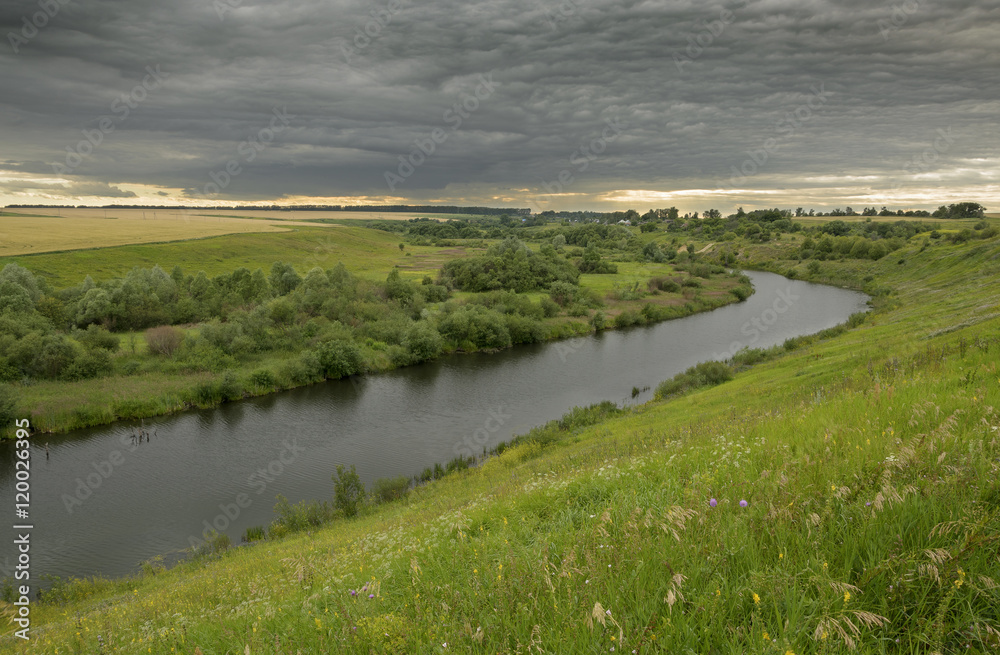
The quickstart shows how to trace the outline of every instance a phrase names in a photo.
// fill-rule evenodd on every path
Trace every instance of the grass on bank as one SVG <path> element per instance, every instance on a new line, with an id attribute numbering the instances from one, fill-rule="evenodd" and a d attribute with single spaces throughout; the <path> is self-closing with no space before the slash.
<path id="1" fill-rule="evenodd" d="M 888 261 L 866 264 L 876 282 L 896 290 L 882 311 L 840 336 L 804 342 L 723 382 L 569 433 L 546 447 L 527 439 L 477 467 L 414 490 L 403 500 L 364 511 L 359 517 L 280 541 L 266 541 L 132 580 L 83 582 L 60 591 L 65 600 L 33 606 L 34 640 L 24 645 L 5 635 L 3 647 L 25 653 L 269 653 L 286 652 L 425 653 L 458 652 L 835 653 L 854 647 L 865 653 L 995 652 L 1000 645 L 1000 425 L 997 356 L 1000 351 L 1000 242 L 906 248 L 906 265 Z"/>

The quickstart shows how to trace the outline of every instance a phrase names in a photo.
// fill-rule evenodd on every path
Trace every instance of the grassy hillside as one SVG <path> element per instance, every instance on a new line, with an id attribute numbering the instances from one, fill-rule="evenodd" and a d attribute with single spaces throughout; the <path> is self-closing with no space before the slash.
<path id="1" fill-rule="evenodd" d="M 646 406 L 588 427 L 543 429 L 480 466 L 418 488 L 401 501 L 364 509 L 359 517 L 308 533 L 237 549 L 127 581 L 91 581 L 59 588 L 34 609 L 34 640 L 23 645 L 4 635 L 1 647 L 24 653 L 322 653 L 529 653 L 837 653 L 852 647 L 863 653 L 995 652 L 1000 645 L 1000 376 L 1000 241 L 912 246 L 877 262 L 853 262 L 846 278 L 879 287 L 878 310 L 859 326 L 829 339 L 800 339 L 718 386 Z M 829 261 L 819 274 L 839 280 L 838 262 Z"/>
<path id="2" fill-rule="evenodd" d="M 354 274 L 380 280 L 396 265 L 406 266 L 415 275 L 435 272 L 447 255 L 438 255 L 444 248 L 412 246 L 404 253 L 398 247 L 399 238 L 389 233 L 358 227 L 299 227 L 283 231 L 254 234 L 227 235 L 165 243 L 123 245 L 110 248 L 94 248 L 44 254 L 0 257 L 0 267 L 12 261 L 46 278 L 52 287 L 61 288 L 78 284 L 89 274 L 97 282 L 122 276 L 134 267 L 151 267 L 157 264 L 168 271 L 178 266 L 190 273 L 205 271 L 208 276 L 229 272 L 240 266 L 268 270 L 275 261 L 286 261 L 304 273 L 313 267 L 330 268 L 342 261 Z"/>

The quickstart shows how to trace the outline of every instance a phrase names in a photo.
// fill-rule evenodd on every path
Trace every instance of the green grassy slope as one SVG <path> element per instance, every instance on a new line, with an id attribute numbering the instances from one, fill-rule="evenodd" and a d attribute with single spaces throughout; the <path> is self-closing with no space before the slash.
<path id="1" fill-rule="evenodd" d="M 403 266 L 414 275 L 435 272 L 445 257 L 437 255 L 446 249 L 428 246 L 408 246 L 405 252 L 398 250 L 399 235 L 361 227 L 297 227 L 288 232 L 237 234 L 172 242 L 131 245 L 30 255 L 0 257 L 0 266 L 15 262 L 46 278 L 55 289 L 78 284 L 89 274 L 96 282 L 122 276 L 134 267 L 162 266 L 167 272 L 179 264 L 187 275 L 203 271 L 210 276 L 230 272 L 241 265 L 250 269 L 263 268 L 266 274 L 275 260 L 288 262 L 303 273 L 314 267 L 331 268 L 341 261 L 355 274 L 372 279 L 383 279 L 395 265 Z"/>
<path id="2" fill-rule="evenodd" d="M 35 639 L 15 646 L 5 635 L 0 646 L 17 652 L 226 653 L 436 653 L 449 651 L 481 653 L 837 653 L 853 646 L 866 653 L 995 652 L 1000 645 L 1000 373 L 1000 241 L 955 245 L 936 244 L 919 253 L 915 246 L 865 267 L 876 283 L 896 290 L 864 324 L 837 337 L 810 343 L 740 373 L 730 382 L 559 435 L 555 444 L 522 443 L 476 468 L 419 488 L 402 501 L 367 509 L 358 518 L 276 542 L 266 542 L 129 581 L 83 583 L 62 591 L 67 600 L 34 607 Z"/>

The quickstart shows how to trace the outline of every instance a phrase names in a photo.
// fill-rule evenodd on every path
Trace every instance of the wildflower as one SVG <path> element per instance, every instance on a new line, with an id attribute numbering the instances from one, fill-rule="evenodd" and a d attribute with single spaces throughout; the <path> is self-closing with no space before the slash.
<path id="1" fill-rule="evenodd" d="M 825 562 L 823 564 L 823 569 L 827 569 L 828 568 L 828 564 L 829 563 Z"/>
<path id="2" fill-rule="evenodd" d="M 759 605 L 760 603 L 760 598 L 758 594 L 757 593 L 753 593 L 753 600 L 755 604 Z"/>
<path id="3" fill-rule="evenodd" d="M 748 506 L 748 502 L 745 500 L 741 499 L 739 503 L 740 507 L 742 507 L 744 508 Z"/>
<path id="4" fill-rule="evenodd" d="M 782 560 L 784 556 L 783 553 L 779 553 L 779 561 L 781 558 Z"/>
<path id="5" fill-rule="evenodd" d="M 721 596 L 721 592 L 720 589 L 717 588 L 716 593 L 716 597 Z"/>
<path id="6" fill-rule="evenodd" d="M 831 489 L 832 491 L 836 491 L 837 487 L 835 485 L 831 485 Z"/>
<path id="7" fill-rule="evenodd" d="M 715 498 L 711 498 L 709 502 L 710 507 L 714 507 L 713 508 L 717 506 L 717 501 Z"/>
<path id="8" fill-rule="evenodd" d="M 844 593 L 844 604 L 848 603 L 851 597 L 850 593 L 846 590 Z"/>
<path id="9" fill-rule="evenodd" d="M 374 594 L 369 594 L 368 598 L 371 599 L 373 599 L 374 598 Z"/>
<path id="10" fill-rule="evenodd" d="M 767 641 L 770 641 L 770 637 L 768 632 L 764 630 L 763 635 L 763 639 Z"/>

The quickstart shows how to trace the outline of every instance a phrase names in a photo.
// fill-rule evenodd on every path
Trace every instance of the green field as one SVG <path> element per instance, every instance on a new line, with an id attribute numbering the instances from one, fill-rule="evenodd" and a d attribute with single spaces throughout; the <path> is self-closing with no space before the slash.
<path id="1" fill-rule="evenodd" d="M 594 425 L 549 426 L 479 466 L 412 490 L 403 501 L 363 508 L 360 517 L 286 538 L 205 557 L 165 572 L 151 565 L 140 579 L 86 582 L 58 588 L 33 609 L 34 639 L 25 645 L 3 636 L 10 652 L 231 653 L 443 653 L 840 653 L 988 653 L 1000 648 L 1000 370 L 1000 240 L 956 244 L 937 243 L 921 250 L 919 240 L 879 262 L 823 262 L 823 279 L 878 286 L 875 312 L 854 329 L 830 332 L 828 338 L 794 340 L 726 383 L 666 401 L 657 401 Z M 775 245 L 743 248 L 744 257 L 779 271 L 800 265 Z"/>
<path id="2" fill-rule="evenodd" d="M 157 264 L 168 271 L 179 265 L 187 274 L 202 271 L 211 276 L 229 272 L 240 266 L 268 270 L 274 261 L 286 261 L 305 274 L 312 267 L 331 268 L 341 261 L 354 273 L 364 277 L 384 279 L 389 270 L 398 265 L 415 276 L 436 270 L 444 260 L 442 252 L 453 256 L 462 251 L 428 246 L 406 246 L 405 251 L 399 251 L 399 235 L 358 227 L 299 227 L 272 233 L 227 235 L 165 243 L 153 243 L 84 249 L 35 255 L 0 257 L 0 265 L 15 262 L 46 278 L 55 289 L 78 284 L 89 274 L 96 282 L 122 276 L 134 267 L 151 267 Z"/>

